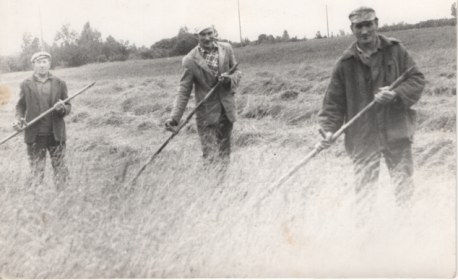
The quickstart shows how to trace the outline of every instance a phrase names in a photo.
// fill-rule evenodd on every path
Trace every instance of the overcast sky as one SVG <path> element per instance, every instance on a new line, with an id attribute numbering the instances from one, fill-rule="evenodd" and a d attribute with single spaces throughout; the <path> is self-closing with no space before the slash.
<path id="1" fill-rule="evenodd" d="M 29 31 L 34 37 L 40 37 L 40 9 L 42 21 L 44 41 L 51 45 L 55 35 L 62 25 L 68 23 L 70 27 L 80 33 L 85 23 L 89 21 L 92 27 L 101 32 L 104 40 L 110 35 L 119 40 L 128 40 L 139 47 L 143 45 L 149 47 L 155 42 L 161 39 L 176 36 L 180 27 L 186 26 L 191 30 L 202 25 L 214 24 L 221 38 L 239 42 L 239 24 L 237 6 L 237 0 L 34 0 L 0 0 L 0 54 L 11 54 L 20 52 L 23 32 Z M 429 19 L 450 18 L 453 0 L 284 0 L 239 0 L 242 28 L 242 36 L 254 41 L 261 34 L 280 36 L 286 29 L 290 36 L 313 38 L 318 30 L 323 35 L 327 35 L 326 18 L 326 5 L 329 19 L 329 34 L 336 34 L 342 29 L 350 33 L 348 15 L 351 10 L 362 5 L 370 6 L 376 10 L 380 25 L 402 22 L 413 23 Z"/>

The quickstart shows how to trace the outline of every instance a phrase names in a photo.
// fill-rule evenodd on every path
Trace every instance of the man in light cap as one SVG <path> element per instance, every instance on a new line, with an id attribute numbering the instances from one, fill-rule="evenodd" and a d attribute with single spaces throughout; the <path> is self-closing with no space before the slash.
<path id="1" fill-rule="evenodd" d="M 64 160 L 66 144 L 66 134 L 64 117 L 70 113 L 72 105 L 68 102 L 65 103 L 61 101 L 68 98 L 66 83 L 49 72 L 51 65 L 51 55 L 46 52 L 39 52 L 32 55 L 31 62 L 35 73 L 20 84 L 20 88 L 19 99 L 16 106 L 16 120 L 13 124 L 13 128 L 19 131 L 26 124 L 51 108 L 55 108 L 53 112 L 43 117 L 40 121 L 29 127 L 24 132 L 24 138 L 27 145 L 27 152 L 33 176 L 32 182 L 36 184 L 41 184 L 44 177 L 46 155 L 46 151 L 50 151 L 49 152 L 54 173 L 54 179 L 55 183 L 58 188 L 63 187 L 68 177 L 68 171 Z"/>
<path id="2" fill-rule="evenodd" d="M 323 105 L 318 117 L 320 125 L 325 132 L 326 138 L 316 146 L 321 149 L 329 148 L 331 135 L 375 99 L 376 104 L 367 112 L 359 118 L 345 131 L 345 146 L 347 153 L 353 161 L 356 178 L 356 186 L 357 202 L 361 204 L 372 205 L 375 194 L 375 188 L 379 174 L 380 160 L 383 155 L 390 174 L 392 183 L 395 187 L 396 203 L 401 205 L 408 201 L 413 194 L 414 186 L 412 178 L 413 172 L 413 163 L 411 146 L 415 130 L 415 112 L 411 107 L 419 100 L 425 84 L 425 77 L 416 67 L 410 76 L 401 84 L 391 91 L 387 87 L 409 68 L 416 65 L 412 57 L 398 40 L 377 34 L 378 20 L 373 9 L 366 7 L 362 7 L 350 12 L 351 29 L 356 38 L 355 42 L 347 49 L 336 63 L 333 70 L 330 83 L 324 96 Z"/>
<path id="3" fill-rule="evenodd" d="M 242 76 L 242 72 L 237 69 L 231 74 L 227 72 L 237 63 L 231 46 L 227 43 L 217 42 L 217 33 L 213 26 L 209 26 L 195 30 L 199 44 L 184 57 L 182 63 L 182 69 L 183 73 L 179 84 L 170 118 L 164 123 L 167 128 L 177 126 L 187 105 L 191 93 L 194 85 L 194 90 L 196 105 L 200 102 L 215 85 L 219 80 L 221 84 L 209 100 L 200 107 L 196 113 L 197 130 L 201 141 L 204 163 L 208 165 L 222 163 L 223 168 L 229 162 L 231 149 L 231 135 L 236 116 L 235 91 Z"/>

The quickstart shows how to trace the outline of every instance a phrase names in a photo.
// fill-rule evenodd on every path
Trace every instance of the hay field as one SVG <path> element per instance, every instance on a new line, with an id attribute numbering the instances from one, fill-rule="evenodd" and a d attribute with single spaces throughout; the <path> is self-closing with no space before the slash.
<path id="1" fill-rule="evenodd" d="M 260 207 L 255 205 L 263 191 L 304 157 L 319 139 L 316 117 L 334 62 L 354 38 L 345 37 L 235 49 L 244 76 L 237 94 L 239 119 L 234 128 L 232 162 L 224 179 L 218 178 L 215 170 L 202 170 L 200 145 L 194 123 L 185 128 L 147 168 L 134 187 L 125 189 L 121 181 L 125 170 L 127 181 L 170 134 L 161 125 L 169 115 L 180 74 L 181 58 L 96 64 L 78 68 L 53 70 L 53 74 L 65 79 L 71 94 L 94 80 L 97 85 L 73 101 L 73 113 L 66 117 L 68 131 L 67 156 L 71 178 L 66 190 L 57 193 L 51 179 L 52 170 L 48 159 L 45 184 L 33 190 L 25 185 L 28 172 L 26 148 L 21 135 L 0 146 L 0 278 L 129 278 L 212 277 L 451 277 L 455 276 L 456 250 L 456 28 L 446 27 L 394 32 L 387 35 L 400 39 L 411 53 L 428 80 L 424 95 L 415 108 L 418 113 L 418 127 L 414 151 L 416 189 L 410 207 L 397 207 L 387 171 L 383 164 L 376 201 L 371 212 L 361 213 L 355 210 L 352 167 L 340 139 L 334 147 L 321 153 L 266 199 Z M 11 125 L 20 81 L 32 74 L 23 72 L 1 75 L 0 135 L 1 139 L 12 133 Z M 360 219 L 366 220 L 365 226 L 357 226 Z M 188 110 L 195 105 L 191 101 Z"/>

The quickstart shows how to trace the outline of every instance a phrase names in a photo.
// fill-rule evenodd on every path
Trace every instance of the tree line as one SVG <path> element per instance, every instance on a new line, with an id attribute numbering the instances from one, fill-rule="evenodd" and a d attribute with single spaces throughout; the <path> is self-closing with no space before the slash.
<path id="1" fill-rule="evenodd" d="M 70 28 L 69 24 L 64 25 L 57 31 L 52 44 L 43 43 L 43 50 L 47 51 L 53 56 L 53 68 L 75 67 L 90 63 L 98 63 L 142 59 L 153 59 L 185 55 L 198 44 L 198 39 L 185 27 L 181 27 L 176 36 L 160 40 L 149 47 L 144 46 L 137 48 L 135 44 L 130 45 L 129 41 L 117 40 L 110 35 L 103 41 L 101 33 L 87 22 L 80 33 Z M 34 53 L 42 50 L 40 41 L 37 37 L 33 38 L 31 33 L 25 32 L 22 39 L 21 51 L 18 55 L 6 56 L 0 56 L 0 71 L 4 73 L 31 70 L 30 57 Z M 453 18 L 422 21 L 416 24 L 408 24 L 403 22 L 379 27 L 378 32 L 384 32 L 411 29 L 447 26 L 456 26 L 456 3 L 453 3 L 452 8 Z M 299 39 L 295 37 L 291 38 L 286 29 L 281 36 L 276 36 L 264 34 L 260 34 L 256 40 L 251 41 L 246 37 L 243 42 L 233 42 L 226 40 L 220 40 L 231 43 L 233 47 L 250 46 L 307 40 L 307 38 Z M 318 31 L 313 39 L 327 39 Z M 346 36 L 344 30 L 339 30 L 338 36 Z"/>

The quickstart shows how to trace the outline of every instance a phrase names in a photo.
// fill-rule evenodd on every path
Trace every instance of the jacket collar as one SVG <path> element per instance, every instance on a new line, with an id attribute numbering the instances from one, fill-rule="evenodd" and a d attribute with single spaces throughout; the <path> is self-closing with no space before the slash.
<path id="1" fill-rule="evenodd" d="M 207 52 L 205 53 L 210 53 L 216 50 L 218 50 L 218 44 L 215 42 L 213 42 L 214 48 L 215 46 L 214 50 L 210 51 L 206 50 L 199 45 L 198 46 L 199 51 L 201 54 Z"/>
<path id="2" fill-rule="evenodd" d="M 33 73 L 33 74 L 25 80 L 32 82 L 38 81 L 36 74 L 37 73 Z M 51 73 L 52 72 L 48 72 L 48 79 L 50 79 L 52 81 L 54 77 Z"/>
<path id="3" fill-rule="evenodd" d="M 35 72 L 33 75 L 26 79 L 26 80 L 31 90 L 32 94 L 33 97 L 36 98 L 37 103 L 38 101 L 38 95 L 37 97 L 38 92 L 38 88 L 36 84 L 36 79 Z M 51 82 L 51 90 L 52 100 L 56 100 L 56 96 L 57 92 L 55 88 L 56 86 L 54 77 L 49 71 L 48 76 L 48 78 Z"/>
<path id="4" fill-rule="evenodd" d="M 201 54 L 199 50 L 200 46 L 198 45 L 192 50 L 193 54 L 192 56 L 195 62 L 205 71 L 213 75 L 212 71 L 211 71 L 202 55 Z M 219 58 L 219 69 L 222 74 L 222 69 L 226 53 L 225 50 L 221 44 L 217 42 L 214 43 L 218 46 L 217 47 Z"/>
<path id="5" fill-rule="evenodd" d="M 400 41 L 396 39 L 383 36 L 384 35 L 378 35 L 379 41 L 378 49 L 383 49 L 389 46 L 393 45 L 393 43 L 399 43 Z M 354 41 L 351 46 L 346 50 L 344 52 L 341 59 L 343 60 L 348 59 L 352 57 L 358 57 L 358 50 L 357 41 Z"/>

